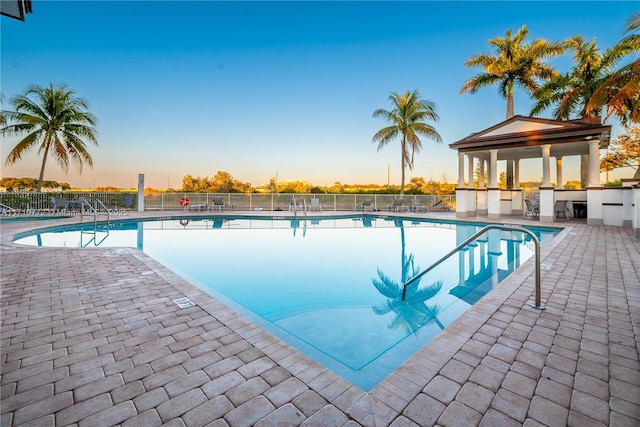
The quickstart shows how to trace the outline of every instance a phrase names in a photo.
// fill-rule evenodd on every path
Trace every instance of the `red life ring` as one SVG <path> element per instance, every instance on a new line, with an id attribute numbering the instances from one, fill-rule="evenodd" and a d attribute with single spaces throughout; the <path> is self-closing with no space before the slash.
<path id="1" fill-rule="evenodd" d="M 189 220 L 181 220 L 179 221 L 180 225 L 182 225 L 184 227 L 189 224 Z"/>
<path id="2" fill-rule="evenodd" d="M 180 198 L 179 202 L 181 206 L 185 206 L 185 207 L 189 205 L 190 201 L 188 197 L 184 196 Z"/>

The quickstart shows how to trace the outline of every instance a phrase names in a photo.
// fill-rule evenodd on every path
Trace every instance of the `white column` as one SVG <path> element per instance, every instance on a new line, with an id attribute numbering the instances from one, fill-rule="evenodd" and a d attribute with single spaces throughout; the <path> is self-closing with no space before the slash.
<path id="1" fill-rule="evenodd" d="M 474 157 L 470 155 L 467 155 L 468 159 L 468 169 L 467 202 L 466 206 L 467 208 L 467 216 L 476 216 L 477 212 L 477 208 L 476 191 L 474 187 L 473 179 L 474 173 Z"/>
<path id="2" fill-rule="evenodd" d="M 497 164 L 498 150 L 494 149 L 490 151 L 490 157 L 489 178 L 487 194 L 487 217 L 491 220 L 499 220 L 501 215 L 500 198 L 501 192 L 497 184 Z"/>
<path id="3" fill-rule="evenodd" d="M 458 188 L 464 188 L 464 153 L 458 151 L 458 155 L 459 169 Z"/>
<path id="4" fill-rule="evenodd" d="M 467 197 L 467 190 L 464 184 L 464 153 L 458 151 L 458 173 L 459 171 L 458 184 L 456 190 L 456 217 L 462 218 L 468 216 Z"/>
<path id="5" fill-rule="evenodd" d="M 515 189 L 519 189 L 519 159 L 515 159 L 514 162 L 514 187 Z"/>
<path id="6" fill-rule="evenodd" d="M 491 156 L 490 159 L 489 177 L 488 188 L 498 188 L 497 179 L 497 160 L 498 150 L 494 149 L 489 151 Z"/>
<path id="7" fill-rule="evenodd" d="M 479 159 L 479 188 L 485 188 L 484 180 L 485 176 L 485 160 L 481 159 Z"/>
<path id="8" fill-rule="evenodd" d="M 551 187 L 550 180 L 550 146 L 551 145 L 548 144 L 541 146 L 543 163 L 543 178 L 542 187 Z"/>
<path id="9" fill-rule="evenodd" d="M 145 207 L 144 204 L 144 174 L 139 174 L 138 177 L 138 199 L 137 208 L 138 212 L 144 212 Z"/>
<path id="10" fill-rule="evenodd" d="M 561 189 L 563 188 L 562 167 L 562 156 L 558 156 L 557 158 L 556 156 L 556 176 L 557 184 L 556 189 Z"/>
<path id="11" fill-rule="evenodd" d="M 588 187 L 600 187 L 599 170 L 599 141 L 600 140 L 597 139 L 589 141 L 589 180 Z"/>
<path id="12" fill-rule="evenodd" d="M 592 225 L 602 225 L 604 222 L 603 215 L 604 211 L 603 206 L 603 191 L 599 177 L 599 139 L 589 140 L 589 171 L 587 189 L 587 224 Z"/>

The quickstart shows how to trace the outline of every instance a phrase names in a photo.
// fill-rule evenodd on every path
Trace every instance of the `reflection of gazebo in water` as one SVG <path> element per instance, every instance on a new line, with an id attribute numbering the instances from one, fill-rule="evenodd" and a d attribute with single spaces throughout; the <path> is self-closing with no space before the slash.
<path id="1" fill-rule="evenodd" d="M 491 127 L 450 144 L 450 148 L 457 150 L 459 158 L 459 179 L 456 191 L 457 217 L 487 215 L 489 220 L 498 220 L 502 214 L 511 215 L 522 215 L 523 197 L 519 185 L 519 163 L 521 159 L 541 158 L 543 182 L 540 188 L 540 220 L 550 222 L 554 220 L 554 200 L 570 200 L 588 202 L 588 223 L 602 224 L 602 189 L 599 178 L 599 150 L 608 147 L 611 126 L 603 125 L 599 121 L 579 120 L 563 121 L 519 116 L 515 116 Z M 562 159 L 567 156 L 589 156 L 588 168 L 586 192 L 571 193 L 563 191 L 562 168 Z M 501 190 L 498 186 L 498 161 L 510 162 L 513 167 L 513 182 L 508 182 L 508 190 Z M 556 188 L 551 186 L 550 157 L 556 158 Z M 474 164 L 477 160 L 479 167 L 480 187 L 476 190 L 473 185 L 474 177 Z M 484 188 L 485 163 L 488 176 L 488 187 Z M 465 188 L 465 156 L 468 165 L 467 184 Z"/>
<path id="2" fill-rule="evenodd" d="M 458 252 L 459 268 L 459 277 L 457 286 L 452 288 L 449 293 L 471 305 L 475 304 L 478 300 L 495 287 L 503 279 L 520 266 L 520 246 L 524 238 L 523 233 L 494 230 L 489 230 L 483 238 L 479 239 L 462 249 Z M 507 269 L 498 269 L 498 259 L 502 254 L 501 242 L 506 242 Z M 462 241 L 470 236 L 459 235 L 465 231 L 460 230 L 457 237 L 458 241 Z"/>

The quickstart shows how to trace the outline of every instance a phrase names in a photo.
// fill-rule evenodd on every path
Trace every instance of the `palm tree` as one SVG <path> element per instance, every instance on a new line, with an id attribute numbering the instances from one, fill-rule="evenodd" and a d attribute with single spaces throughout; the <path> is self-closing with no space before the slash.
<path id="1" fill-rule="evenodd" d="M 404 196 L 405 178 L 405 169 L 407 165 L 412 171 L 414 163 L 414 154 L 420 151 L 422 144 L 419 136 L 424 136 L 438 142 L 442 141 L 441 137 L 434 127 L 425 122 L 429 120 L 438 122 L 439 118 L 435 110 L 435 104 L 431 101 L 421 99 L 418 90 L 411 92 L 405 91 L 402 95 L 394 92 L 388 97 L 394 107 L 389 111 L 384 109 L 377 109 L 373 114 L 374 118 L 381 117 L 390 125 L 377 132 L 373 138 L 373 142 L 378 142 L 378 151 L 395 138 L 400 136 L 401 148 L 401 189 L 400 194 Z"/>
<path id="2" fill-rule="evenodd" d="M 512 30 L 508 29 L 504 38 L 498 37 L 489 40 L 489 46 L 495 48 L 495 54 L 477 54 L 468 59 L 464 65 L 468 67 L 482 67 L 485 71 L 470 78 L 461 89 L 461 93 L 474 93 L 482 87 L 498 84 L 500 96 L 507 99 L 507 108 L 506 119 L 512 118 L 514 114 L 514 105 L 513 92 L 516 84 L 532 94 L 538 87 L 537 79 L 545 80 L 557 75 L 556 71 L 550 66 L 541 61 L 563 53 L 563 47 L 557 42 L 551 43 L 544 39 L 536 39 L 530 44 L 523 44 L 530 31 L 523 25 L 513 36 Z"/>
<path id="3" fill-rule="evenodd" d="M 74 92 L 70 90 L 64 85 L 58 88 L 33 85 L 23 94 L 16 96 L 10 101 L 16 111 L 2 111 L 3 117 L 15 123 L 7 125 L 1 129 L 2 134 L 16 135 L 27 134 L 11 151 L 7 157 L 5 164 L 10 165 L 21 159 L 24 153 L 37 146 L 38 152 L 43 154 L 43 158 L 37 186 L 37 192 L 41 190 L 47 158 L 51 155 L 66 173 L 71 162 L 75 163 L 81 173 L 84 162 L 92 167 L 93 161 L 87 149 L 84 139 L 98 145 L 95 128 L 96 120 L 95 116 L 87 111 L 87 103 L 82 99 L 76 97 Z"/>
<path id="4" fill-rule="evenodd" d="M 598 116 L 599 112 L 604 104 L 600 104 L 588 111 L 587 104 L 600 84 L 611 77 L 614 65 L 623 57 L 629 53 L 629 48 L 623 44 L 619 44 L 601 53 L 594 39 L 590 42 L 586 40 L 579 34 L 564 41 L 564 47 L 573 53 L 574 64 L 570 72 L 560 74 L 546 83 L 534 92 L 533 96 L 537 101 L 531 111 L 531 115 L 537 115 L 548 108 L 554 105 L 553 117 L 559 120 L 566 120 L 576 116 L 581 117 Z"/>
<path id="5" fill-rule="evenodd" d="M 431 306 L 426 304 L 427 300 L 434 297 L 441 290 L 443 283 L 439 281 L 427 287 L 418 288 L 420 278 L 408 289 L 406 299 L 402 300 L 403 287 L 406 282 L 419 273 L 419 266 L 414 265 L 413 253 L 406 256 L 405 249 L 404 227 L 400 224 L 402 250 L 401 279 L 399 283 L 387 276 L 381 270 L 377 268 L 378 278 L 372 278 L 372 283 L 381 294 L 386 297 L 387 301 L 372 308 L 377 315 L 385 315 L 389 313 L 394 313 L 394 317 L 388 328 L 403 328 L 405 332 L 414 334 L 425 324 L 432 322 L 436 323 L 441 330 L 444 326 L 437 317 L 441 309 L 437 305 Z"/>
<path id="6" fill-rule="evenodd" d="M 558 73 L 552 67 L 542 62 L 543 60 L 563 53 L 563 47 L 557 42 L 551 43 L 544 39 L 536 39 L 530 45 L 524 43 L 529 34 L 529 30 L 523 25 L 513 36 L 511 28 L 506 31 L 505 38 L 497 37 L 489 40 L 489 46 L 495 48 L 495 55 L 482 53 L 474 55 L 463 64 L 468 67 L 482 67 L 485 71 L 470 78 L 461 89 L 460 93 L 474 93 L 482 87 L 498 84 L 500 96 L 507 99 L 506 119 L 514 117 L 514 87 L 518 85 L 530 93 L 534 92 L 538 86 L 537 80 L 546 80 L 553 77 Z M 513 162 L 507 162 L 507 188 L 511 188 L 513 183 Z"/>
<path id="7" fill-rule="evenodd" d="M 634 61 L 625 65 L 612 74 L 598 86 L 589 100 L 586 107 L 587 112 L 599 111 L 603 105 L 607 106 L 605 121 L 613 114 L 617 116 L 622 124 L 627 127 L 631 122 L 640 123 L 640 57 Z M 618 46 L 622 45 L 629 49 L 629 53 L 640 52 L 640 11 L 630 18 L 625 32 L 630 34 L 618 43 Z"/>

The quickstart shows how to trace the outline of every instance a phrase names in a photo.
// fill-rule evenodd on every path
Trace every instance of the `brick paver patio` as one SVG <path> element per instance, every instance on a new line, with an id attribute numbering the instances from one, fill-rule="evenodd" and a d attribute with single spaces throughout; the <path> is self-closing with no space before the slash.
<path id="1" fill-rule="evenodd" d="M 3 223 L 1 227 L 1 426 L 153 426 L 160 425 L 185 426 L 520 426 L 640 426 L 640 242 L 629 229 L 572 223 L 543 251 L 542 298 L 547 310 L 539 311 L 528 306 L 533 299 L 533 261 L 529 261 L 370 392 L 365 393 L 277 339 L 139 251 L 127 248 L 60 249 L 19 246 L 8 241 L 12 233 L 43 224 Z M 182 309 L 171 300 L 187 297 L 197 305 Z"/>

